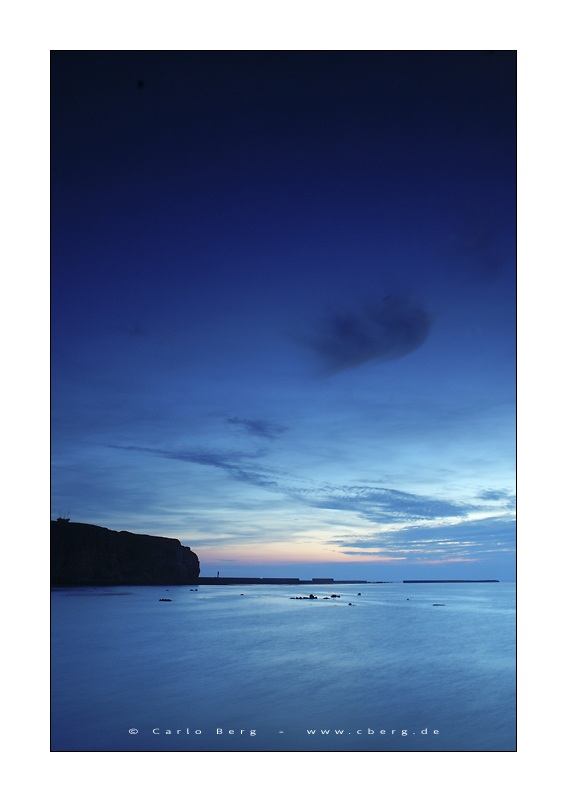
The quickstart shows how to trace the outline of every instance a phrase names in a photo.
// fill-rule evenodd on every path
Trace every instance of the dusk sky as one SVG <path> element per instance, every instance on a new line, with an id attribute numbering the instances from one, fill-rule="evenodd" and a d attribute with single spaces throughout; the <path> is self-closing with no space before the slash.
<path id="1" fill-rule="evenodd" d="M 97 51 L 52 52 L 52 263 L 52 517 L 178 539 L 199 554 L 202 575 L 328 577 L 339 579 L 515 579 L 516 191 L 516 51 Z"/>

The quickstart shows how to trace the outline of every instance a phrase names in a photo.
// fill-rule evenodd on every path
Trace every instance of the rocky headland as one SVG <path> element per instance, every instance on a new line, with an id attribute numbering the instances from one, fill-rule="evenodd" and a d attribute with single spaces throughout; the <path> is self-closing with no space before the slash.
<path id="1" fill-rule="evenodd" d="M 62 520 L 51 522 L 51 585 L 55 587 L 72 586 L 153 585 L 182 585 L 196 583 L 200 570 L 198 556 L 188 547 L 182 546 L 179 540 L 124 531 L 115 531 L 99 526 Z"/>

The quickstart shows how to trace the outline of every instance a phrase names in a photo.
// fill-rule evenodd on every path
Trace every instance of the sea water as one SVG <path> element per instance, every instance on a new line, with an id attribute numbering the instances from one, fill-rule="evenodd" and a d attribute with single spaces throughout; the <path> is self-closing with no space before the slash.
<path id="1" fill-rule="evenodd" d="M 52 751 L 515 751 L 515 583 L 389 584 L 274 586 L 267 585 L 139 587 L 56 589 L 52 590 Z M 295 599 L 312 593 L 318 599 Z"/>

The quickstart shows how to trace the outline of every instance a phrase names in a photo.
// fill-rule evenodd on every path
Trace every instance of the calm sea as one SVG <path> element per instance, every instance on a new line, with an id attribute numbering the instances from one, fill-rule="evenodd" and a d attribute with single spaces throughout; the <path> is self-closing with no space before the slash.
<path id="1" fill-rule="evenodd" d="M 52 590 L 52 751 L 515 751 L 515 584 L 389 584 L 382 585 L 286 586 L 162 587 L 126 587 Z M 290 599 L 313 592 L 317 600 Z M 341 594 L 339 599 L 322 599 L 332 593 Z"/>

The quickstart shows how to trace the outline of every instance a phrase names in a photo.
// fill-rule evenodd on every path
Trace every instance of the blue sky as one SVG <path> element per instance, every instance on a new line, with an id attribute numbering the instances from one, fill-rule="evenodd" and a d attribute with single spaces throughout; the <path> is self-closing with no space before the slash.
<path id="1" fill-rule="evenodd" d="M 52 59 L 52 517 L 69 512 L 72 520 L 180 539 L 199 554 L 203 574 L 387 579 L 515 577 L 515 244 L 515 53 L 511 51 L 54 51 Z"/>

